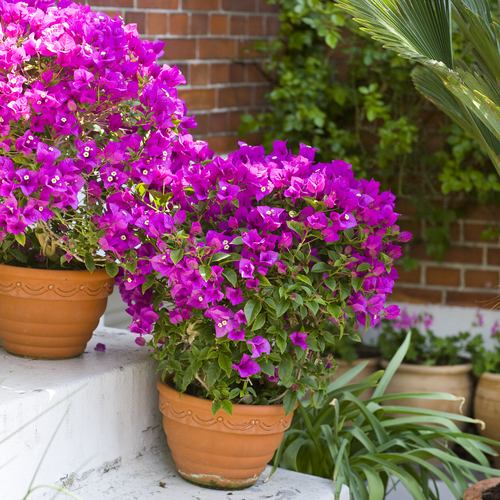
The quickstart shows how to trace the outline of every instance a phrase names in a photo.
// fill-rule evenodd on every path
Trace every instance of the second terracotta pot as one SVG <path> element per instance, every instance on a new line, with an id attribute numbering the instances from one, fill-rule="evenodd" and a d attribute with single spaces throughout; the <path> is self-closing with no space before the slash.
<path id="1" fill-rule="evenodd" d="M 107 298 L 113 291 L 114 278 L 109 277 L 105 270 L 95 270 L 92 274 L 87 271 L 64 271 L 42 270 L 0 265 L 0 336 L 4 348 L 10 353 L 18 356 L 36 359 L 66 359 L 81 355 L 106 308 Z"/>
<path id="2" fill-rule="evenodd" d="M 366 378 L 379 370 L 379 357 L 372 357 L 370 358 L 361 358 L 353 362 L 349 362 L 342 360 L 337 360 L 338 366 L 335 372 L 335 376 L 334 380 L 338 378 L 356 366 L 366 361 L 368 362 L 367 366 L 346 385 L 356 384 L 362 382 Z M 360 400 L 366 400 L 372 397 L 375 388 L 370 388 L 360 395 Z"/>
<path id="3" fill-rule="evenodd" d="M 500 374 L 484 373 L 480 378 L 477 386 L 474 401 L 474 417 L 485 423 L 485 429 L 478 425 L 478 429 L 481 435 L 500 442 L 500 428 L 499 424 L 500 410 Z M 495 466 L 500 469 L 500 457 L 494 457 Z M 500 453 L 500 447 L 493 447 L 496 451 Z"/>
<path id="4" fill-rule="evenodd" d="M 472 395 L 472 382 L 470 374 L 472 368 L 472 364 L 467 364 L 444 366 L 427 366 L 402 363 L 395 373 L 386 390 L 385 394 L 391 394 L 407 392 L 442 392 L 465 398 L 465 402 L 462 407 L 462 414 L 467 416 L 471 415 Z M 439 411 L 460 414 L 461 401 L 454 401 L 423 399 L 402 399 L 386 403 L 419 408 L 424 408 Z M 456 425 L 463 431 L 467 423 L 455 421 Z M 381 365 L 384 369 L 389 365 L 388 361 L 382 360 Z"/>
<path id="5" fill-rule="evenodd" d="M 211 488 L 233 490 L 247 488 L 256 482 L 281 442 L 285 431 L 289 428 L 293 414 L 285 415 L 282 405 L 261 406 L 257 405 L 234 405 L 233 416 L 221 410 L 214 416 L 211 411 L 212 401 L 182 394 L 160 380 L 157 385 L 160 392 L 160 409 L 163 415 L 163 425 L 169 447 L 178 472 L 187 481 Z"/>

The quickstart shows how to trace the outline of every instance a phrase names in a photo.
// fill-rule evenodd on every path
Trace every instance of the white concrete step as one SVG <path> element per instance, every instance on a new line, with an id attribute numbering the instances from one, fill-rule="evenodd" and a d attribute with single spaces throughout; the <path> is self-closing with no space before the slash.
<path id="1" fill-rule="evenodd" d="M 71 360 L 57 361 L 30 360 L 11 356 L 0 345 L 0 500 L 22 500 L 31 485 L 52 484 L 65 485 L 85 500 L 112 499 L 140 499 L 159 498 L 175 500 L 215 500 L 222 499 L 241 500 L 274 499 L 313 500 L 334 499 L 330 481 L 287 471 L 280 470 L 265 485 L 261 480 L 248 490 L 230 493 L 203 489 L 187 483 L 177 475 L 167 447 L 161 424 L 153 361 L 149 357 L 148 349 L 137 346 L 134 342 L 135 335 L 123 330 L 98 327 L 82 356 Z M 53 498 L 54 491 L 37 488 L 28 500 Z M 106 344 L 105 353 L 93 350 L 97 343 Z M 61 494 L 57 499 L 70 498 Z"/>

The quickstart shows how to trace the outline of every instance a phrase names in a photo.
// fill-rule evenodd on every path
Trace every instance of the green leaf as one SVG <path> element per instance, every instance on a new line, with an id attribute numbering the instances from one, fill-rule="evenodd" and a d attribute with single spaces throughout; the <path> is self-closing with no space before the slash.
<path id="1" fill-rule="evenodd" d="M 356 292 L 360 290 L 362 288 L 365 278 L 363 277 L 357 277 L 352 279 L 352 283 L 353 287 Z"/>
<path id="2" fill-rule="evenodd" d="M 243 243 L 242 237 L 241 236 L 239 236 L 235 238 L 231 241 L 232 246 L 233 245 L 242 245 Z"/>
<path id="3" fill-rule="evenodd" d="M 152 286 L 155 281 L 156 277 L 156 273 L 154 271 L 146 277 L 146 279 L 145 283 L 142 284 L 142 292 L 143 294 Z"/>
<path id="4" fill-rule="evenodd" d="M 220 374 L 221 368 L 217 363 L 213 362 L 212 362 L 206 372 L 206 382 L 209 388 L 211 388 L 217 380 L 218 379 Z"/>
<path id="5" fill-rule="evenodd" d="M 222 400 L 221 404 L 222 406 L 222 410 L 232 416 L 233 410 L 233 405 L 230 400 L 229 400 L 225 399 L 227 400 Z"/>
<path id="6" fill-rule="evenodd" d="M 252 331 L 254 331 L 258 330 L 262 328 L 266 320 L 267 315 L 264 313 L 262 313 L 257 316 L 254 324 L 252 328 Z"/>
<path id="7" fill-rule="evenodd" d="M 363 262 L 357 266 L 356 272 L 360 272 L 366 270 L 366 269 L 370 268 L 370 264 L 366 262 Z"/>
<path id="8" fill-rule="evenodd" d="M 277 337 L 276 340 L 276 344 L 279 349 L 281 353 L 284 353 L 287 347 L 287 341 L 281 337 Z"/>
<path id="9" fill-rule="evenodd" d="M 288 390 L 283 399 L 284 410 L 285 414 L 286 415 L 290 414 L 294 409 L 297 402 L 297 392 L 292 390 Z"/>
<path id="10" fill-rule="evenodd" d="M 326 279 L 325 280 L 324 282 L 328 288 L 333 291 L 335 291 L 337 287 L 337 282 L 334 278 L 330 277 Z"/>
<path id="11" fill-rule="evenodd" d="M 282 357 L 282 361 L 280 363 L 278 367 L 278 371 L 280 379 L 285 386 L 291 378 L 293 370 L 293 361 L 289 353 L 284 353 Z"/>
<path id="12" fill-rule="evenodd" d="M 213 415 L 216 415 L 219 410 L 221 409 L 222 405 L 220 400 L 218 399 L 213 401 L 211 409 Z"/>
<path id="13" fill-rule="evenodd" d="M 323 262 L 318 262 L 312 267 L 311 271 L 317 273 L 330 271 L 332 269 L 331 268 L 327 263 Z"/>
<path id="14" fill-rule="evenodd" d="M 170 253 L 170 257 L 173 263 L 176 264 L 183 258 L 184 253 L 182 249 L 178 249 L 178 250 L 173 251 Z"/>
<path id="15" fill-rule="evenodd" d="M 107 273 L 110 277 L 114 277 L 118 274 L 119 268 L 118 264 L 115 262 L 106 261 L 105 266 L 106 271 Z"/>
<path id="16" fill-rule="evenodd" d="M 291 306 L 291 302 L 290 300 L 283 297 L 277 305 L 276 308 L 276 313 L 277 317 L 281 317 L 290 307 Z"/>
<path id="17" fill-rule="evenodd" d="M 26 240 L 25 234 L 23 233 L 19 233 L 14 235 L 15 240 L 22 246 L 25 246 Z"/>
<path id="18" fill-rule="evenodd" d="M 27 261 L 27 259 L 25 255 L 17 249 L 13 248 L 10 248 L 9 251 L 10 254 L 17 260 L 21 262 L 26 263 Z"/>
<path id="19" fill-rule="evenodd" d="M 93 272 L 95 269 L 95 263 L 93 258 L 91 254 L 90 253 L 86 253 L 85 256 L 84 261 L 85 259 L 85 266 L 90 273 L 94 273 Z"/>
<path id="20" fill-rule="evenodd" d="M 218 363 L 220 367 L 224 370 L 228 377 L 231 375 L 232 367 L 232 363 L 230 359 L 227 355 L 220 353 L 218 359 Z"/>
<path id="21" fill-rule="evenodd" d="M 232 270 L 229 269 L 224 271 L 222 273 L 226 278 L 232 285 L 234 287 L 236 286 L 237 282 L 237 277 L 236 273 Z"/>
<path id="22" fill-rule="evenodd" d="M 205 281 L 206 282 L 208 282 L 212 274 L 212 270 L 210 266 L 208 266 L 202 265 L 204 266 L 200 266 L 199 269 L 200 274 Z"/>
<path id="23" fill-rule="evenodd" d="M 245 305 L 244 309 L 245 315 L 247 322 L 247 324 L 251 324 L 253 320 L 254 320 L 261 310 L 262 306 L 261 302 L 254 300 L 249 300 Z"/>
<path id="24" fill-rule="evenodd" d="M 214 262 L 218 262 L 222 260 L 226 259 L 230 257 L 230 254 L 224 253 L 216 253 L 211 257 L 211 261 Z"/>
<path id="25" fill-rule="evenodd" d="M 327 306 L 327 309 L 334 318 L 338 320 L 342 313 L 342 309 L 337 305 L 333 304 L 331 304 Z"/>
<path id="26" fill-rule="evenodd" d="M 274 365 L 269 361 L 263 360 L 259 362 L 259 364 L 263 373 L 270 376 L 274 376 Z"/>
<path id="27" fill-rule="evenodd" d="M 344 300 L 350 295 L 352 287 L 349 283 L 340 282 L 340 296 L 341 300 Z"/>
<path id="28" fill-rule="evenodd" d="M 296 277 L 297 279 L 310 285 L 312 285 L 312 283 L 310 279 L 306 276 L 305 275 L 297 274 Z"/>
<path id="29" fill-rule="evenodd" d="M 306 304 L 311 310 L 312 311 L 314 315 L 316 315 L 319 309 L 319 306 L 317 302 L 313 301 L 307 301 Z"/>

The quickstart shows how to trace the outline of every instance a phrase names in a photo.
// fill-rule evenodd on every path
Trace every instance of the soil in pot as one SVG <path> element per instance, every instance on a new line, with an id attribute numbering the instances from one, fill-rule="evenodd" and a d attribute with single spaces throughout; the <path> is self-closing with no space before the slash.
<path id="1" fill-rule="evenodd" d="M 463 500 L 495 500 L 500 499 L 500 478 L 496 477 L 483 480 L 473 485 L 466 490 L 463 496 Z M 496 496 L 491 496 L 490 492 L 494 495 Z"/>
<path id="2" fill-rule="evenodd" d="M 107 298 L 113 291 L 114 278 L 109 277 L 105 270 L 95 270 L 92 274 L 87 271 L 66 271 L 42 270 L 0 265 L 0 336 L 4 348 L 13 355 L 35 359 L 66 359 L 78 356 L 83 352 L 106 308 Z"/>
<path id="3" fill-rule="evenodd" d="M 482 493 L 482 500 L 500 500 L 500 484 L 498 484 L 488 489 Z"/>
<path id="4" fill-rule="evenodd" d="M 160 409 L 163 415 L 163 425 L 170 450 L 178 472 L 187 481 L 209 488 L 232 490 L 247 488 L 256 482 L 281 442 L 285 431 L 289 428 L 293 414 L 285 416 L 282 404 L 265 406 L 240 404 L 234 405 L 232 416 L 221 410 L 214 416 L 211 411 L 212 401 L 181 394 L 161 380 L 157 383 L 160 394 Z"/>

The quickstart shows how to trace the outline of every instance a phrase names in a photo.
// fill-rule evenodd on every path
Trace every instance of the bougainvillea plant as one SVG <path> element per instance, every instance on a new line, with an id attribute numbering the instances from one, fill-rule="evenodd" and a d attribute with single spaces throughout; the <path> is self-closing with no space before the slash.
<path id="1" fill-rule="evenodd" d="M 313 404 L 320 404 L 326 392 L 328 376 L 334 373 L 334 361 L 322 354 L 326 343 L 343 334 L 357 335 L 353 328 L 355 322 L 375 325 L 381 316 L 392 317 L 400 312 L 396 306 L 384 306 L 397 275 L 392 263 L 400 254 L 398 241 L 406 241 L 411 235 L 399 232 L 394 211 L 394 195 L 380 191 L 376 181 L 356 181 L 349 165 L 339 160 L 326 164 L 314 164 L 314 149 L 303 145 L 298 156 L 291 155 L 284 142 L 276 142 L 272 153 L 266 155 L 263 148 L 243 144 L 226 159 L 219 158 L 191 161 L 180 153 L 163 178 L 113 196 L 109 203 L 114 213 L 134 222 L 141 245 L 119 279 L 122 294 L 133 317 L 131 329 L 139 334 L 138 343 L 145 343 L 144 335 L 153 333 L 152 344 L 161 374 L 174 373 L 173 382 L 176 388 L 212 400 L 214 413 L 220 409 L 231 412 L 233 403 L 275 404 L 284 403 L 286 413 L 292 411 L 300 394 L 311 388 Z M 111 222 L 101 227 L 110 234 Z"/>
<path id="2" fill-rule="evenodd" d="M 158 65 L 155 59 L 162 54 L 162 43 L 140 40 L 135 25 L 124 26 L 119 16 L 113 19 L 102 13 L 93 12 L 87 7 L 62 0 L 57 7 L 42 1 L 14 2 L 1 0 L 0 8 L 0 262 L 44 268 L 89 268 L 106 264 L 110 274 L 115 275 L 119 267 L 105 256 L 110 241 L 96 225 L 96 220 L 108 209 L 106 201 L 123 188 L 162 176 L 163 169 L 169 166 L 173 143 L 186 127 L 195 126 L 195 122 L 187 117 L 184 102 L 178 98 L 175 87 L 185 81 L 177 69 Z M 112 215 L 113 235 L 122 250 L 134 248 L 139 242 L 129 227 L 129 221 L 118 213 Z"/>

